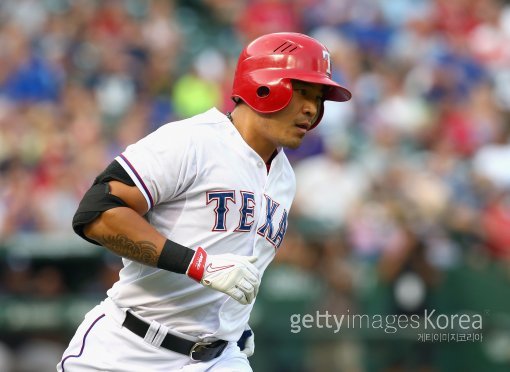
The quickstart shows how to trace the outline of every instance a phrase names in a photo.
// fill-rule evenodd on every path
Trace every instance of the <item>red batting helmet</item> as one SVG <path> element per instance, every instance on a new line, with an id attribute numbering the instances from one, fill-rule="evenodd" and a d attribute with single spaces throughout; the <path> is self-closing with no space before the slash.
<path id="1" fill-rule="evenodd" d="M 288 105 L 292 97 L 293 92 L 291 79 L 307 82 L 322 84 L 327 88 L 324 92 L 324 100 L 329 100 L 342 102 L 351 99 L 351 93 L 346 89 L 331 79 L 331 63 L 328 49 L 316 40 L 304 34 L 283 32 L 265 35 L 256 39 L 246 46 L 240 54 L 234 78 L 232 96 L 235 101 L 240 99 L 256 111 L 262 113 L 272 113 L 283 109 Z M 322 101 L 318 116 L 310 130 L 319 124 L 325 108 Z"/>

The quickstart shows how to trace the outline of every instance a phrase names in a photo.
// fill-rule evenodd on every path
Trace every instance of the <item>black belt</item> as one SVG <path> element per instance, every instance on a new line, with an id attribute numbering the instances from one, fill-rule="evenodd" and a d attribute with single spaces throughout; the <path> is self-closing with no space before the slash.
<path id="1" fill-rule="evenodd" d="M 209 361 L 221 355 L 221 354 L 229 342 L 222 340 L 220 340 L 213 342 L 195 342 L 184 339 L 169 333 L 168 332 L 161 344 L 161 346 L 172 351 L 186 355 L 188 355 L 192 360 L 201 361 Z M 150 326 L 148 323 L 138 318 L 130 312 L 126 312 L 126 317 L 122 325 L 137 335 L 144 338 Z"/>

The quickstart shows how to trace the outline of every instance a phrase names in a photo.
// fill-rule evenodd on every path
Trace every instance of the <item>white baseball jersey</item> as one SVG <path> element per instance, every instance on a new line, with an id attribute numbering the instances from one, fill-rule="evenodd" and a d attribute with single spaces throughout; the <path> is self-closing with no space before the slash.
<path id="1" fill-rule="evenodd" d="M 286 156 L 281 148 L 272 162 L 269 173 L 263 160 L 244 140 L 226 116 L 214 108 L 204 113 L 188 119 L 167 124 L 129 147 L 116 159 L 129 174 L 146 199 L 148 207 L 147 219 L 158 231 L 171 240 L 194 249 L 200 246 L 210 255 L 229 253 L 259 257 L 255 264 L 262 273 L 274 257 L 283 239 L 286 230 L 289 210 L 295 194 L 295 176 Z M 227 295 L 203 286 L 185 275 L 150 267 L 124 258 L 119 281 L 108 291 L 108 295 L 120 307 L 130 308 L 145 319 L 158 321 L 174 332 L 201 338 L 214 338 L 235 342 L 242 333 L 253 305 L 242 305 Z"/>

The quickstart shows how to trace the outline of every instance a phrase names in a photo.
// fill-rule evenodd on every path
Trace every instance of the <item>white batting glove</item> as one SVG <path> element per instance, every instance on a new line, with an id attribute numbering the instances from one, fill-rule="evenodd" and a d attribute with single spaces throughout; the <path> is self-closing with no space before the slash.
<path id="1" fill-rule="evenodd" d="M 224 293 L 230 296 L 243 305 L 249 304 L 253 301 L 257 294 L 260 283 L 260 275 L 258 270 L 252 263 L 257 260 L 257 256 L 243 256 L 232 254 L 209 255 L 199 246 L 187 270 L 186 274 L 203 285 Z"/>
<path id="2" fill-rule="evenodd" d="M 253 332 L 248 324 L 247 324 L 243 333 L 240 338 L 237 342 L 237 344 L 240 349 L 240 351 L 248 357 L 251 357 L 254 353 L 255 347 L 255 343 L 254 341 L 255 337 Z"/>

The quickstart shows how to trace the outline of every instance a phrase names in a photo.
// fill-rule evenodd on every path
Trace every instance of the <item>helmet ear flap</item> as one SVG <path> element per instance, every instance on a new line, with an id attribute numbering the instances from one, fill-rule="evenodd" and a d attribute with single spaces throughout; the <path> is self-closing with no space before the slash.
<path id="1" fill-rule="evenodd" d="M 290 102 L 293 93 L 291 79 L 274 78 L 267 75 L 271 74 L 266 70 L 258 70 L 244 77 L 241 89 L 244 92 L 242 97 L 238 96 L 247 104 L 256 111 L 262 113 L 273 113 L 284 109 Z"/>

